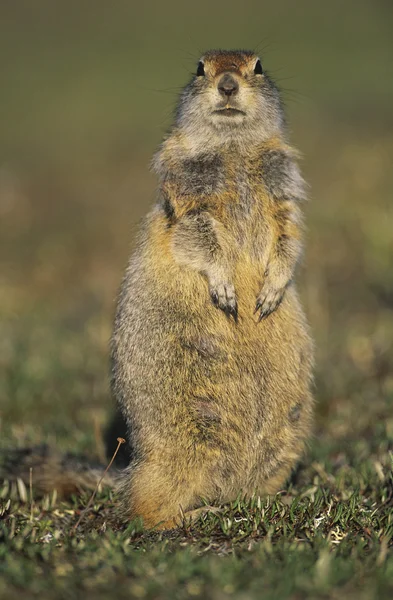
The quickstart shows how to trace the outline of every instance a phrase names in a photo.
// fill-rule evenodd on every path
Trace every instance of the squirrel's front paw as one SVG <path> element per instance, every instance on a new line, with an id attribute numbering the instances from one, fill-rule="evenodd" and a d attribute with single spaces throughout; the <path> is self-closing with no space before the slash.
<path id="1" fill-rule="evenodd" d="M 259 322 L 267 317 L 278 308 L 283 298 L 285 291 L 285 287 L 277 288 L 270 285 L 264 285 L 257 299 L 254 314 L 259 312 L 258 322 Z"/>
<path id="2" fill-rule="evenodd" d="M 234 287 L 231 283 L 218 283 L 210 286 L 210 294 L 213 304 L 225 312 L 227 316 L 232 316 L 237 323 L 238 314 L 237 303 Z"/>

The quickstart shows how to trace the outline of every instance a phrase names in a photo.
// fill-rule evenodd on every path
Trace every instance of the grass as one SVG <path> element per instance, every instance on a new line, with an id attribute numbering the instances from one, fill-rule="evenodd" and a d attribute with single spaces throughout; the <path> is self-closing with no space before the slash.
<path id="1" fill-rule="evenodd" d="M 32 597 L 43 595 L 49 598 L 104 597 L 115 589 L 118 598 L 260 598 L 327 598 L 389 598 L 393 590 L 393 558 L 389 549 L 393 533 L 391 464 L 380 462 L 384 455 L 373 455 L 370 448 L 370 458 L 350 466 L 339 457 L 332 464 L 314 463 L 297 475 L 302 479 L 297 488 L 292 486 L 274 498 L 245 502 L 240 498 L 217 514 L 209 513 L 192 526 L 185 526 L 173 532 L 159 533 L 143 532 L 139 523 L 120 525 L 116 518 L 117 502 L 110 492 L 102 493 L 78 529 L 71 528 L 88 498 L 74 498 L 70 504 L 59 503 L 48 497 L 43 503 L 23 504 L 3 500 L 1 529 L 0 572 L 7 574 L 8 585 L 0 588 L 10 596 L 28 589 Z"/>
<path id="2" fill-rule="evenodd" d="M 298 75 L 289 85 L 309 96 L 293 102 L 285 91 L 295 143 L 305 155 L 304 169 L 312 200 L 306 208 L 307 250 L 298 284 L 316 342 L 315 394 L 317 399 L 315 433 L 306 456 L 290 482 L 276 497 L 237 501 L 170 533 L 145 532 L 140 523 L 123 523 L 117 495 L 107 489 L 99 491 L 88 511 L 89 494 L 77 496 L 66 502 L 53 495 L 40 499 L 34 492 L 0 482 L 0 598 L 85 598 L 208 599 L 377 600 L 393 597 L 393 370 L 392 171 L 393 139 L 391 126 L 392 80 L 387 75 L 391 51 L 390 8 L 366 1 L 330 2 L 328 14 L 310 0 L 301 0 L 302 9 L 284 0 L 263 9 L 264 31 L 277 45 L 263 53 L 268 70 L 287 65 L 282 75 Z M 108 388 L 108 347 L 116 294 L 138 221 L 155 197 L 155 182 L 147 167 L 175 97 L 173 86 L 183 85 L 195 58 L 179 58 L 179 46 L 198 56 L 199 47 L 257 45 L 260 40 L 260 6 L 249 0 L 245 12 L 235 11 L 223 29 L 221 8 L 208 4 L 190 19 L 184 2 L 165 3 L 155 10 L 119 1 L 109 10 L 104 2 L 97 2 L 94 14 L 88 2 L 64 3 L 59 17 L 48 0 L 41 0 L 38 8 L 23 2 L 2 9 L 0 44 L 4 61 L 4 92 L 0 100 L 4 129 L 0 142 L 0 456 L 10 448 L 44 443 L 103 461 L 105 427 L 113 408 Z M 164 23 L 170 39 L 165 45 L 160 35 Z"/>

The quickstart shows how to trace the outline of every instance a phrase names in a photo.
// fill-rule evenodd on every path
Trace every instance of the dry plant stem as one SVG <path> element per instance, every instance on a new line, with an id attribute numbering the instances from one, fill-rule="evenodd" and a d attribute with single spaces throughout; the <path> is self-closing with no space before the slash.
<path id="1" fill-rule="evenodd" d="M 32 523 L 33 519 L 33 498 L 32 479 L 32 467 L 30 467 L 29 479 L 30 497 L 30 520 Z"/>
<path id="2" fill-rule="evenodd" d="M 95 489 L 92 494 L 86 507 L 82 512 L 77 522 L 74 527 L 74 530 L 76 530 L 81 522 L 85 514 L 93 503 L 94 499 L 100 485 L 111 466 L 118 452 L 121 445 L 125 442 L 125 438 L 117 437 L 118 445 L 109 463 L 97 484 Z"/>

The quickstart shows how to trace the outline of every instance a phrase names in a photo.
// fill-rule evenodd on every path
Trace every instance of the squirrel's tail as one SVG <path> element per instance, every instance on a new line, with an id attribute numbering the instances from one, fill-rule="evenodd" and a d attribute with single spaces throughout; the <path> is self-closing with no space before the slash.
<path id="1" fill-rule="evenodd" d="M 16 489 L 22 500 L 27 500 L 27 490 L 31 483 L 34 490 L 34 495 L 44 495 L 55 490 L 60 497 L 65 497 L 88 490 L 94 490 L 102 477 L 105 470 L 105 466 L 88 462 L 85 458 L 67 453 L 62 455 L 43 444 L 32 448 L 14 449 L 5 449 L 0 451 L 0 483 L 4 481 L 4 485 L 0 487 L 0 492 L 8 487 Z M 121 471 L 111 468 L 111 472 L 107 472 L 102 481 L 103 486 L 114 487 Z"/>

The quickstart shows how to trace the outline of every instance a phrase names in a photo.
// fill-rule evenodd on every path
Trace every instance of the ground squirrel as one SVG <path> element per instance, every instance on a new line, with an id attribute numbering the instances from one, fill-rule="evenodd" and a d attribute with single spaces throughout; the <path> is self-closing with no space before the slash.
<path id="1" fill-rule="evenodd" d="M 128 517 L 142 517 L 146 526 L 173 527 L 179 515 L 201 505 L 201 501 L 231 501 L 241 492 L 246 495 L 275 493 L 280 489 L 301 453 L 310 428 L 313 404 L 310 389 L 312 350 L 308 329 L 294 286 L 294 272 L 302 250 L 302 220 L 300 204 L 304 197 L 304 183 L 297 165 L 297 153 L 287 144 L 283 109 L 278 90 L 252 51 L 208 51 L 199 61 L 195 75 L 181 94 L 173 127 L 154 158 L 153 166 L 160 179 L 158 202 L 147 217 L 121 287 L 112 342 L 112 388 L 128 425 L 132 459 L 122 484 Z"/>
<path id="2" fill-rule="evenodd" d="M 302 452 L 311 426 L 313 401 L 311 393 L 312 345 L 304 316 L 294 286 L 294 272 L 302 250 L 302 219 L 300 205 L 305 196 L 304 183 L 297 165 L 297 153 L 287 143 L 283 109 L 278 90 L 253 51 L 208 51 L 199 61 L 196 73 L 181 94 L 173 126 L 152 163 L 160 181 L 158 200 L 145 221 L 121 287 L 111 346 L 112 388 L 128 427 L 131 463 L 120 477 L 126 517 L 142 517 L 146 527 L 170 528 L 179 523 L 180 517 L 207 502 L 234 500 L 240 492 L 245 495 L 277 493 Z"/>

